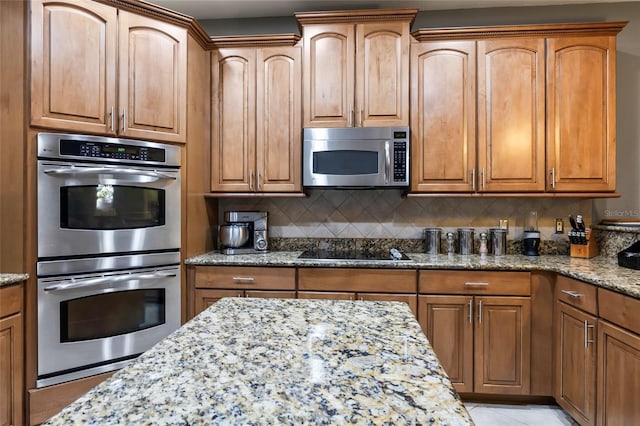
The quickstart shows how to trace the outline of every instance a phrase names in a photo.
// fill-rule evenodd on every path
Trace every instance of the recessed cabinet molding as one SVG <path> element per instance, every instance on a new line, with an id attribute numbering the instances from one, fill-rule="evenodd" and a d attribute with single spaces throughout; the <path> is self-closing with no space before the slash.
<path id="1" fill-rule="evenodd" d="M 33 0 L 31 6 L 31 125 L 71 131 L 179 142 L 186 142 L 187 29 L 87 0 L 66 0 L 62 1 Z"/>
<path id="2" fill-rule="evenodd" d="M 483 196 L 516 195 L 539 196 L 584 196 L 599 197 L 618 196 L 615 192 L 615 54 L 616 36 L 627 22 L 431 29 L 412 32 L 417 41 L 411 45 L 411 79 L 412 179 L 410 196 L 460 194 Z"/>
<path id="3" fill-rule="evenodd" d="M 271 45 L 266 47 L 254 46 L 221 48 L 212 52 L 212 150 L 211 191 L 216 192 L 247 193 L 301 193 L 301 48 L 297 46 L 283 46 Z M 265 43 L 261 38 L 260 44 Z"/>
<path id="4" fill-rule="evenodd" d="M 342 11 L 301 13 L 295 14 L 303 35 L 303 127 L 345 127 L 398 126 L 409 125 L 409 64 L 410 26 L 418 9 L 383 9 L 370 11 Z"/>

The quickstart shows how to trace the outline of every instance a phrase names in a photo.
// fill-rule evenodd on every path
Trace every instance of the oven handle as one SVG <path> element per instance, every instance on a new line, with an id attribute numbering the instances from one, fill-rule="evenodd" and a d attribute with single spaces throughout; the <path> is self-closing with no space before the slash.
<path id="1" fill-rule="evenodd" d="M 50 175 L 89 175 L 112 174 L 120 174 L 130 176 L 139 176 L 152 177 L 158 179 L 169 179 L 176 180 L 176 177 L 165 173 L 161 173 L 155 170 L 143 170 L 128 168 L 118 168 L 98 167 L 80 168 L 73 166 L 69 167 L 64 167 L 53 169 L 44 170 L 44 173 Z"/>
<path id="2" fill-rule="evenodd" d="M 105 284 L 115 284 L 135 280 L 149 280 L 161 278 L 168 278 L 177 276 L 176 272 L 155 272 L 153 273 L 146 273 L 130 274 L 87 279 L 80 281 L 71 280 L 66 283 L 57 284 L 50 286 L 44 288 L 44 291 L 62 291 L 95 286 Z"/>

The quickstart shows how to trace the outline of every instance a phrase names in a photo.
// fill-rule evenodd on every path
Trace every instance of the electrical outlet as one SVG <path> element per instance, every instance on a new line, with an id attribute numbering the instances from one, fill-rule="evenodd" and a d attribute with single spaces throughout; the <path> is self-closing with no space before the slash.
<path id="1" fill-rule="evenodd" d="M 564 223 L 562 218 L 556 218 L 555 221 L 555 233 L 558 234 L 563 234 L 564 232 Z"/>
<path id="2" fill-rule="evenodd" d="M 507 230 L 507 232 L 509 228 L 508 219 L 500 219 L 499 224 L 499 228 L 502 229 Z"/>

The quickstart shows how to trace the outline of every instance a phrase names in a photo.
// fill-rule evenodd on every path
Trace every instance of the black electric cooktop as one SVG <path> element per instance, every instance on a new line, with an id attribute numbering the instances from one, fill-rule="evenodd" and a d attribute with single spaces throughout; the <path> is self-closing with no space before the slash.
<path id="1" fill-rule="evenodd" d="M 393 249 L 384 251 L 376 250 L 350 250 L 322 249 L 314 248 L 304 251 L 299 257 L 299 259 L 316 260 L 324 260 L 328 261 L 339 260 L 368 261 L 388 261 L 392 262 L 409 261 L 413 261 L 405 254 Z"/>

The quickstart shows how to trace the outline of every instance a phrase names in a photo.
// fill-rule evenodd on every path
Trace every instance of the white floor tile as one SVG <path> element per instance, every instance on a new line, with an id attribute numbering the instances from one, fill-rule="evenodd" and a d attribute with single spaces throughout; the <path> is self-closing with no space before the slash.
<path id="1" fill-rule="evenodd" d="M 524 426 L 575 426 L 577 425 L 559 406 L 539 405 L 513 405 L 470 403 L 465 403 L 466 407 L 477 426 L 499 426 L 503 425 Z"/>

